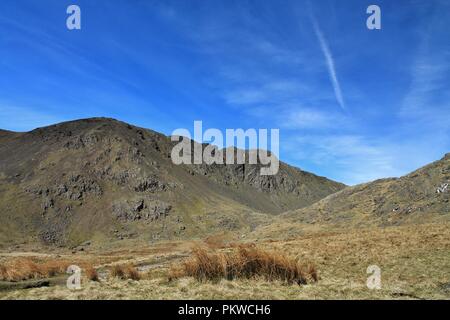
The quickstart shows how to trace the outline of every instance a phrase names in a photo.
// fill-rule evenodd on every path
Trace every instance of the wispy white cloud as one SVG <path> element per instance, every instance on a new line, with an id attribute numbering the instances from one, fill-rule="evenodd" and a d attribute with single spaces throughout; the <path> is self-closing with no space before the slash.
<path id="1" fill-rule="evenodd" d="M 334 113 L 326 112 L 311 108 L 303 108 L 297 105 L 288 109 L 287 112 L 283 112 L 277 116 L 278 125 L 282 128 L 291 129 L 299 129 L 320 130 L 332 128 L 338 128 L 346 125 L 347 120 L 340 115 Z"/>
<path id="2" fill-rule="evenodd" d="M 287 102 L 299 99 L 300 95 L 309 89 L 296 80 L 280 79 L 272 78 L 267 76 L 263 79 L 254 80 L 250 85 L 237 85 L 237 88 L 226 91 L 224 97 L 227 103 L 231 105 L 241 105 L 270 104 L 286 104 Z"/>
<path id="3" fill-rule="evenodd" d="M 237 105 L 246 105 L 260 103 L 265 102 L 266 97 L 266 93 L 261 90 L 255 89 L 239 89 L 225 93 L 225 99 L 228 104 Z"/>
<path id="4" fill-rule="evenodd" d="M 367 65 L 372 55 L 362 55 L 339 64 L 330 39 L 333 35 L 338 36 L 334 28 L 326 29 L 323 21 L 315 18 L 310 4 L 310 10 L 303 10 L 305 4 L 291 7 L 289 11 L 298 13 L 294 22 L 288 26 L 298 26 L 298 32 L 279 32 L 283 28 L 275 22 L 280 18 L 268 11 L 266 15 L 257 15 L 243 4 L 231 11 L 221 10 L 220 16 L 208 16 L 193 20 L 186 19 L 186 15 L 180 13 L 177 19 L 183 20 L 182 30 L 190 29 L 189 38 L 195 45 L 193 50 L 206 55 L 217 72 L 208 73 L 209 82 L 228 107 L 234 108 L 233 112 L 246 114 L 251 125 L 277 126 L 283 130 L 281 136 L 281 147 L 287 162 L 349 184 L 361 183 L 384 177 L 403 175 L 441 156 L 448 136 L 443 135 L 435 136 L 421 130 L 423 126 L 402 116 L 398 117 L 398 109 L 402 104 L 400 100 L 390 101 L 405 85 L 405 78 L 390 78 L 390 72 L 375 72 L 369 81 L 345 88 L 340 69 L 344 68 L 350 74 Z M 449 51 L 441 50 L 438 55 L 424 50 L 412 71 L 414 78 L 411 89 L 403 104 L 410 106 L 404 109 L 406 114 L 412 111 L 439 108 L 436 104 L 430 108 L 436 98 L 444 96 L 440 81 L 443 73 L 448 71 Z M 439 112 L 427 111 L 427 116 L 448 124 L 448 118 L 441 116 L 450 111 L 447 104 L 447 109 Z M 379 89 L 377 82 L 372 91 L 371 84 L 378 80 L 393 83 L 399 86 Z M 395 63 L 381 46 L 379 54 L 380 60 Z M 392 71 L 402 77 L 406 65 L 398 63 Z M 350 105 L 362 107 L 351 115 L 347 111 Z M 367 42 L 355 37 L 355 48 L 365 49 L 357 46 Z M 413 51 L 409 51 L 401 61 L 406 63 Z M 339 42 L 349 41 L 348 35 L 342 34 Z M 358 36 L 367 38 L 363 25 Z M 385 98 L 382 90 L 389 90 L 390 95 Z M 423 33 L 432 38 L 431 29 Z M 323 75 L 329 76 L 329 81 L 323 81 Z M 323 11 L 324 7 L 318 4 L 317 9 Z M 444 110 L 446 105 L 438 104 Z M 382 38 L 379 43 L 386 44 Z"/>
<path id="5" fill-rule="evenodd" d="M 410 70 L 411 78 L 411 85 L 404 97 L 400 111 L 400 116 L 411 119 L 430 121 L 433 126 L 441 123 L 444 119 L 447 124 L 450 117 L 450 105 L 449 101 L 450 95 L 446 89 L 449 80 L 450 66 L 447 61 L 450 59 L 450 53 L 444 53 L 434 54 L 421 52 L 423 53 L 418 53 L 417 57 Z"/>
<path id="6" fill-rule="evenodd" d="M 368 182 L 382 178 L 402 176 L 433 161 L 440 159 L 443 155 L 442 151 L 446 143 L 442 137 L 436 137 L 431 133 L 412 140 L 406 140 L 394 133 L 385 136 L 371 137 L 360 134 L 323 134 L 319 133 L 293 137 L 283 145 L 286 151 L 295 156 L 291 161 L 302 163 L 312 163 L 318 168 L 332 168 L 329 172 L 325 172 L 326 177 L 352 185 Z M 314 172 L 314 167 L 304 168 Z"/>
<path id="7" fill-rule="evenodd" d="M 331 178 L 345 183 L 351 185 L 367 182 L 383 177 L 397 176 L 405 172 L 395 167 L 395 153 L 392 153 L 390 149 L 384 145 L 369 141 L 364 137 L 359 135 L 345 134 L 339 135 L 309 135 L 301 137 L 297 137 L 292 143 L 292 147 L 296 150 L 296 156 L 299 161 L 307 160 L 315 164 L 319 167 L 329 167 L 331 163 L 334 171 L 327 175 Z"/>
<path id="8" fill-rule="evenodd" d="M 316 19 L 312 13 L 311 18 L 315 34 L 318 40 L 327 65 L 329 74 L 333 87 L 335 94 L 336 99 L 338 103 L 343 110 L 346 110 L 346 108 L 343 96 L 336 72 L 334 60 L 330 50 L 328 44 L 318 23 Z"/>
<path id="9" fill-rule="evenodd" d="M 435 10 L 431 18 L 421 25 L 418 33 L 420 37 L 419 45 L 414 53 L 414 59 L 409 67 L 410 81 L 410 85 L 401 102 L 401 107 L 398 114 L 403 121 L 409 123 L 412 132 L 416 128 L 421 128 L 420 133 L 433 133 L 435 137 L 433 140 L 445 140 L 448 146 L 450 142 L 450 138 L 448 134 L 450 131 L 450 92 L 448 89 L 450 81 L 450 45 L 442 40 L 438 35 L 447 34 L 447 26 L 441 22 L 446 21 L 450 17 L 449 13 L 450 5 L 441 3 L 447 7 L 440 10 Z"/>

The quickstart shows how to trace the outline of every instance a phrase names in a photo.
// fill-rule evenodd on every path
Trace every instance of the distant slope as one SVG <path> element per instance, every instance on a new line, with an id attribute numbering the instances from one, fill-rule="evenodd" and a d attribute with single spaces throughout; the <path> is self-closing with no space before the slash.
<path id="1" fill-rule="evenodd" d="M 50 244 L 75 245 L 89 239 L 101 241 L 140 237 L 150 240 L 198 237 L 209 233 L 225 231 L 249 230 L 272 219 L 271 215 L 309 205 L 332 193 L 342 189 L 345 185 L 299 170 L 281 162 L 279 173 L 275 176 L 259 176 L 259 165 L 183 165 L 177 166 L 172 163 L 170 155 L 173 144 L 168 137 L 153 131 L 133 126 L 116 120 L 104 118 L 93 118 L 62 123 L 24 133 L 0 131 L 0 241 L 0 245 L 31 241 L 41 241 Z"/>
<path id="2" fill-rule="evenodd" d="M 430 219 L 450 219 L 450 153 L 443 158 L 400 178 L 383 179 L 368 183 L 346 188 L 319 201 L 311 206 L 283 214 L 281 218 L 290 221 L 306 223 L 329 223 L 343 226 L 350 225 L 365 225 L 369 224 L 394 225 L 409 222 L 424 222 Z"/>

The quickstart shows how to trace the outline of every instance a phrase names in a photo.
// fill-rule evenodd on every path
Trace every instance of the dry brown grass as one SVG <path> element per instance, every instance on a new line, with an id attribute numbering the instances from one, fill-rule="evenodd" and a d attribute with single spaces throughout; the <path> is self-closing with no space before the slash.
<path id="1" fill-rule="evenodd" d="M 133 265 L 129 264 L 125 265 L 116 265 L 112 266 L 111 271 L 111 276 L 115 278 L 118 278 L 123 280 L 128 279 L 136 280 L 137 281 L 141 279 L 140 273 L 137 270 Z"/>
<path id="2" fill-rule="evenodd" d="M 280 281 L 266 281 L 263 276 L 252 279 L 241 278 L 230 281 L 224 279 L 217 281 L 198 281 L 192 277 L 184 277 L 184 273 L 175 281 L 167 282 L 167 271 L 171 264 L 178 264 L 181 273 L 184 259 L 188 259 L 191 247 L 200 241 L 185 241 L 174 246 L 171 255 L 160 255 L 160 246 L 144 248 L 139 252 L 135 248 L 118 253 L 88 252 L 77 255 L 39 257 L 31 256 L 34 262 L 53 259 L 66 260 L 81 267 L 84 275 L 87 269 L 83 266 L 88 264 L 95 265 L 97 270 L 110 269 L 113 264 L 140 266 L 146 271 L 140 271 L 141 281 L 132 283 L 116 278 L 101 279 L 101 283 L 93 281 L 84 281 L 81 290 L 68 290 L 64 285 L 30 289 L 0 290 L 0 299 L 213 299 L 450 299 L 450 254 L 450 224 L 434 224 L 412 225 L 384 228 L 350 229 L 344 230 L 328 229 L 316 226 L 311 230 L 302 225 L 294 226 L 304 231 L 303 235 L 285 240 L 266 241 L 259 239 L 258 248 L 282 253 L 301 261 L 310 276 L 314 277 L 314 266 L 320 271 L 320 281 L 312 285 L 301 286 L 301 291 L 296 284 L 288 285 Z M 378 264 L 382 271 L 382 288 L 378 290 L 369 290 L 366 285 L 368 275 L 366 272 L 368 265 Z M 1 264 L 7 265 L 10 260 L 25 256 L 18 252 L 13 255 L 7 252 L 0 254 L 0 273 L 7 271 Z M 208 252 L 234 252 L 238 250 L 238 243 L 229 243 L 227 248 Z M 308 265 L 309 260 L 315 265 Z M 274 230 L 278 235 L 282 232 Z"/>
<path id="3" fill-rule="evenodd" d="M 2 264 L 0 264 L 0 279 L 1 279 L 5 278 L 7 273 L 7 269 L 6 266 L 5 266 Z"/>
<path id="4" fill-rule="evenodd" d="M 21 281 L 31 279 L 47 278 L 56 276 L 56 275 L 65 273 L 67 268 L 71 264 L 66 261 L 55 260 L 43 261 L 36 261 L 30 258 L 17 258 L 6 262 L 0 266 L 0 280 L 5 281 Z"/>
<path id="5" fill-rule="evenodd" d="M 131 279 L 137 281 L 141 279 L 140 273 L 138 272 L 136 268 L 132 266 L 128 266 L 125 273 L 128 279 Z"/>
<path id="6" fill-rule="evenodd" d="M 85 268 L 85 274 L 88 280 L 89 279 L 91 281 L 99 281 L 99 278 L 97 270 L 93 267 L 91 266 L 89 266 Z"/>
<path id="7" fill-rule="evenodd" d="M 124 279 L 125 279 L 125 275 L 124 268 L 122 265 L 115 265 L 111 267 L 110 273 L 111 277 L 115 278 Z"/>
<path id="8" fill-rule="evenodd" d="M 230 280 L 241 278 L 251 279 L 252 278 L 263 278 L 269 281 L 278 280 L 290 284 L 294 283 L 301 284 L 305 284 L 309 281 L 318 281 L 317 271 L 312 264 L 304 265 L 293 259 L 282 254 L 272 251 L 266 251 L 253 246 L 243 245 L 230 252 L 220 253 L 209 252 L 201 247 L 194 248 L 191 257 L 183 262 L 179 267 L 173 265 L 169 273 L 169 280 L 186 276 L 190 276 L 200 281 L 225 279 Z"/>

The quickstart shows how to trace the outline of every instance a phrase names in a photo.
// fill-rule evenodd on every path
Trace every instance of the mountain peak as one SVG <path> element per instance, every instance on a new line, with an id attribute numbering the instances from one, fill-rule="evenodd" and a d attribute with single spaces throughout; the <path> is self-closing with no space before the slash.
<path id="1" fill-rule="evenodd" d="M 175 165 L 170 157 L 173 144 L 170 138 L 156 132 L 109 118 L 90 118 L 65 122 L 37 129 L 30 132 L 4 136 L 0 145 L 0 198 L 9 197 L 7 201 L 0 201 L 0 219 L 4 226 L 17 226 L 17 230 L 0 226 L 0 232 L 18 238 L 31 235 L 48 243 L 70 243 L 81 237 L 85 240 L 96 233 L 108 238 L 117 236 L 111 230 L 127 230 L 136 236 L 167 238 L 188 238 L 202 234 L 253 227 L 288 209 L 297 209 L 308 205 L 332 193 L 342 189 L 344 185 L 281 163 L 279 173 L 273 176 L 261 176 L 257 165 L 248 164 L 220 165 Z M 22 230 L 19 224 L 28 226 Z"/>

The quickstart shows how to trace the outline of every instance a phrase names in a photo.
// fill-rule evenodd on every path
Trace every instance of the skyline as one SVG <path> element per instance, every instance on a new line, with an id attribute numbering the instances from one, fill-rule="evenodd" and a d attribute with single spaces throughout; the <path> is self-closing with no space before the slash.
<path id="1" fill-rule="evenodd" d="M 441 157 L 450 150 L 449 130 L 450 126 L 450 35 L 445 23 L 450 19 L 450 4 L 443 1 L 345 1 L 290 1 L 283 2 L 284 6 L 274 1 L 163 1 L 85 1 L 6 1 L 0 3 L 0 128 L 17 131 L 25 131 L 63 121 L 98 116 L 110 117 L 168 134 L 179 128 L 193 129 L 194 120 L 202 120 L 206 128 L 257 128 L 280 128 L 280 160 L 310 172 L 352 185 L 380 178 L 403 175 Z M 366 29 L 366 8 L 373 3 L 379 5 L 382 12 L 382 30 Z M 81 7 L 82 30 L 68 30 L 65 25 L 67 17 L 66 9 L 72 3 Z"/>

